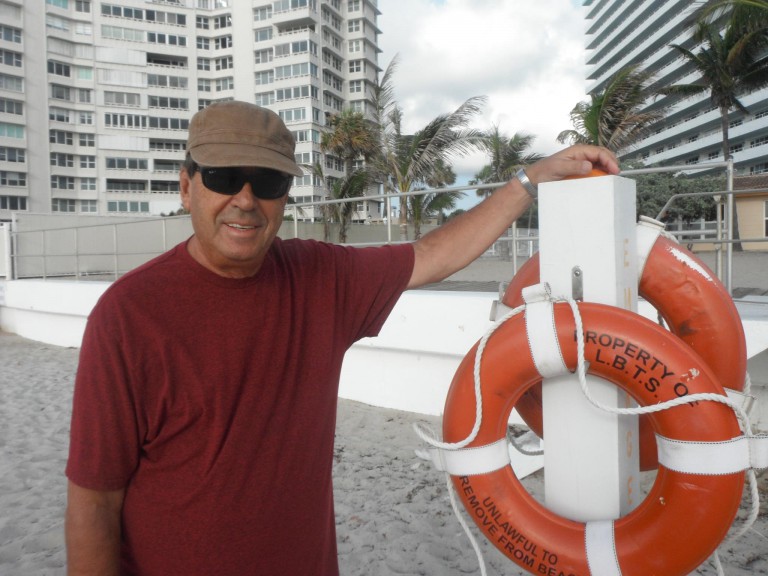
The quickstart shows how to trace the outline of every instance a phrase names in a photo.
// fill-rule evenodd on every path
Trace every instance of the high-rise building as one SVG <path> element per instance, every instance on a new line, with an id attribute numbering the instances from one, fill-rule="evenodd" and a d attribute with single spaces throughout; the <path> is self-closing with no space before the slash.
<path id="1" fill-rule="evenodd" d="M 694 12 L 704 3 L 687 0 L 584 0 L 583 7 L 586 23 L 587 69 L 588 89 L 589 93 L 600 93 L 616 72 L 629 64 L 638 63 L 645 69 L 653 72 L 658 86 L 692 82 L 700 78 L 692 66 L 681 58 L 671 44 L 678 44 L 694 51 L 693 29 L 689 26 Z M 653 133 L 624 154 L 625 158 L 640 158 L 647 164 L 678 165 L 693 165 L 709 161 L 723 161 L 720 111 L 710 102 L 709 93 L 676 102 Z M 768 89 L 762 89 L 739 97 L 750 113 L 731 110 L 729 137 L 737 175 L 768 173 Z M 662 96 L 648 105 L 663 106 L 668 100 Z"/>
<path id="2" fill-rule="evenodd" d="M 379 77 L 377 0 L 45 0 L 0 0 L 0 220 L 7 220 L 13 212 L 102 214 L 157 214 L 179 208 L 178 173 L 183 161 L 189 120 L 195 111 L 215 101 L 237 99 L 261 104 L 278 112 L 297 139 L 296 159 L 303 164 L 321 163 L 326 176 L 337 177 L 344 173 L 341 160 L 320 152 L 319 138 L 328 116 L 346 107 L 369 113 L 370 87 Z M 291 194 L 300 203 L 322 198 L 320 183 L 310 173 L 296 180 Z M 313 219 L 316 210 L 308 205 L 299 217 Z"/>

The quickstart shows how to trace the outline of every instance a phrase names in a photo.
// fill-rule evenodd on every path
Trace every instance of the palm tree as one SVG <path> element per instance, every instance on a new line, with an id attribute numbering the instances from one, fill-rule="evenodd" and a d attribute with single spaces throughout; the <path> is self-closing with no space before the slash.
<path id="1" fill-rule="evenodd" d="M 516 170 L 523 166 L 532 164 L 544 157 L 540 154 L 527 151 L 534 141 L 535 136 L 520 132 L 516 133 L 510 138 L 500 132 L 498 125 L 494 125 L 485 135 L 482 141 L 482 147 L 490 159 L 490 163 L 486 165 L 470 180 L 469 184 L 486 184 L 504 182 L 512 178 Z M 486 189 L 477 191 L 477 195 L 483 197 L 489 195 L 491 191 Z"/>
<path id="2" fill-rule="evenodd" d="M 354 161 L 362 158 L 368 160 L 378 151 L 379 147 L 376 130 L 371 122 L 367 120 L 363 114 L 349 109 L 344 109 L 341 113 L 330 116 L 327 125 L 329 129 L 321 135 L 321 149 L 325 152 L 329 152 L 343 160 L 346 174 L 351 174 L 353 171 Z"/>
<path id="3" fill-rule="evenodd" d="M 305 165 L 312 173 L 315 178 L 322 183 L 325 191 L 324 198 L 330 200 L 353 199 L 363 196 L 371 181 L 371 173 L 365 169 L 355 170 L 341 178 L 324 177 L 322 165 L 318 162 L 310 166 Z M 338 243 L 347 243 L 348 232 L 354 211 L 354 202 L 347 202 L 322 205 L 324 240 L 328 243 L 331 239 L 331 227 L 332 223 L 338 223 Z"/>
<path id="4" fill-rule="evenodd" d="M 402 111 L 393 97 L 392 78 L 398 61 L 396 56 L 391 63 L 374 91 L 373 98 L 379 125 L 379 135 L 381 152 L 377 159 L 377 168 L 389 191 L 405 193 L 445 180 L 440 175 L 448 164 L 451 157 L 465 155 L 476 149 L 480 144 L 482 132 L 469 127 L 469 123 L 479 112 L 486 99 L 483 95 L 469 98 L 453 112 L 440 115 L 412 135 L 402 133 Z M 414 211 L 413 207 L 421 201 L 411 197 L 407 200 L 401 200 L 400 218 L 401 238 L 407 239 L 408 216 L 419 212 L 419 207 Z M 413 219 L 415 238 L 420 237 L 420 221 Z"/>
<path id="5" fill-rule="evenodd" d="M 729 130 L 729 112 L 734 109 L 749 113 L 738 97 L 743 94 L 768 85 L 768 58 L 766 54 L 768 39 L 765 28 L 751 26 L 744 10 L 734 10 L 728 23 L 722 33 L 716 24 L 705 21 L 698 21 L 695 38 L 702 44 L 697 53 L 680 45 L 672 45 L 700 76 L 693 82 L 669 86 L 659 90 L 663 94 L 690 97 L 708 92 L 711 101 L 720 111 L 721 121 L 723 158 L 727 160 L 730 156 Z"/>
<path id="6" fill-rule="evenodd" d="M 320 146 L 322 151 L 336 156 L 342 160 L 345 174 L 343 178 L 326 178 L 320 165 L 316 164 L 311 167 L 313 174 L 324 183 L 327 198 L 334 199 L 353 198 L 363 196 L 366 188 L 371 183 L 371 174 L 366 169 L 354 170 L 354 162 L 362 158 L 367 162 L 379 151 L 378 133 L 373 124 L 361 113 L 345 108 L 341 113 L 330 117 L 327 124 L 329 129 L 322 134 Z M 354 208 L 354 202 L 346 202 L 341 204 L 323 205 L 322 210 L 324 225 L 324 240 L 330 241 L 330 222 L 339 222 L 339 243 L 345 243 Z"/>
<path id="7" fill-rule="evenodd" d="M 560 133 L 557 138 L 558 142 L 571 144 L 586 143 L 604 146 L 615 152 L 620 152 L 627 149 L 649 133 L 651 127 L 664 116 L 664 109 L 658 108 L 650 109 L 644 108 L 646 103 L 653 93 L 650 87 L 652 82 L 652 72 L 640 69 L 640 64 L 635 63 L 619 70 L 609 81 L 603 92 L 591 95 L 591 100 L 579 102 L 569 114 L 574 128 Z"/>
<path id="8" fill-rule="evenodd" d="M 465 195 L 461 192 L 428 193 L 411 197 L 408 207 L 409 213 L 409 220 L 413 223 L 416 240 L 421 236 L 421 225 L 434 216 L 438 216 L 438 224 L 442 224 L 446 211 L 454 209 L 458 199 Z M 425 183 L 426 187 L 421 189 L 434 189 L 447 187 L 453 185 L 456 180 L 456 176 L 451 166 L 447 165 L 444 160 L 439 160 L 436 164 L 435 169 Z"/>

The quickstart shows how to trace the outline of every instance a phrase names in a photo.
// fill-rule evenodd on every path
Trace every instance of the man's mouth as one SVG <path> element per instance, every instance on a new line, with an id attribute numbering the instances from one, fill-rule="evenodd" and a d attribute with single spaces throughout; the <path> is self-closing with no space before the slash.
<path id="1" fill-rule="evenodd" d="M 256 226 L 250 225 L 243 225 L 235 223 L 227 223 L 226 225 L 232 228 L 239 230 L 251 230 L 256 228 Z"/>

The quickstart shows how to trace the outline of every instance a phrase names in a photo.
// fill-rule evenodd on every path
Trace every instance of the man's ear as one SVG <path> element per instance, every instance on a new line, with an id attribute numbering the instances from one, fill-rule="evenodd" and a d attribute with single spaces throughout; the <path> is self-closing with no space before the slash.
<path id="1" fill-rule="evenodd" d="M 182 167 L 180 171 L 179 179 L 180 185 L 180 196 L 183 208 L 189 212 L 190 210 L 190 195 L 191 193 L 190 188 L 192 183 L 186 168 Z"/>

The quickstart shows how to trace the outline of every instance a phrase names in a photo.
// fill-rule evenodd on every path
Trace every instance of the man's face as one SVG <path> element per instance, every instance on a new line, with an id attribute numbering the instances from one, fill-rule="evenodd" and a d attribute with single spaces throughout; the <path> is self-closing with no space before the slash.
<path id="1" fill-rule="evenodd" d="M 195 233 L 189 244 L 189 251 L 193 258 L 205 267 L 221 276 L 233 278 L 244 278 L 253 276 L 259 271 L 266 254 L 282 223 L 287 194 L 276 200 L 259 199 L 253 194 L 250 183 L 245 183 L 238 193 L 230 196 L 210 191 L 202 182 L 200 170 L 191 178 L 183 167 L 180 176 L 181 199 L 184 208 L 190 212 L 193 228 Z"/>

